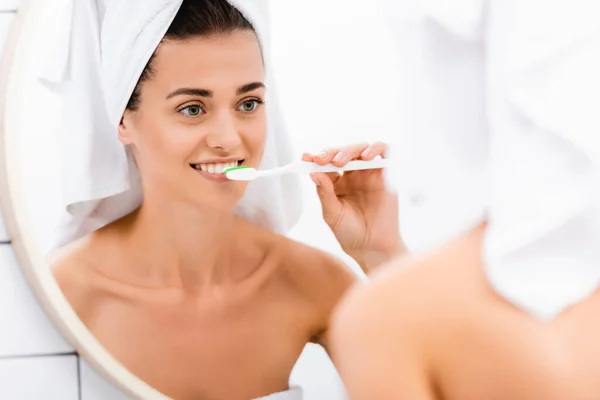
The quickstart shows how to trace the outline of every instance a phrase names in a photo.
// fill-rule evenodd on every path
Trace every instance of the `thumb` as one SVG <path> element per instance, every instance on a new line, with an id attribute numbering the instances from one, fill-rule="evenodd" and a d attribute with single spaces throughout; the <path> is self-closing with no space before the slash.
<path id="1" fill-rule="evenodd" d="M 323 217 L 326 223 L 331 226 L 337 220 L 342 208 L 342 204 L 337 197 L 333 183 L 330 177 L 324 173 L 314 173 L 310 176 L 316 186 L 318 196 L 320 200 L 322 209 Z"/>

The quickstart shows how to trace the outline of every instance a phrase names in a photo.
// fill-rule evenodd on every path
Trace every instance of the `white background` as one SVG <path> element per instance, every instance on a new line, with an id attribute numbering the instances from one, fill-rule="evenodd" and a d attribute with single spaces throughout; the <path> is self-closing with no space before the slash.
<path id="1" fill-rule="evenodd" d="M 391 40 L 385 30 L 379 1 L 337 0 L 304 0 L 300 2 L 273 0 L 270 4 L 273 64 L 283 111 L 292 135 L 298 158 L 303 151 L 316 151 L 326 146 L 381 139 L 389 135 L 389 118 L 395 113 L 393 95 L 395 66 L 390 54 Z M 60 212 L 60 179 L 59 154 L 53 134 L 60 105 L 51 93 L 36 84 L 26 95 L 30 106 L 21 111 L 25 134 L 21 139 L 22 187 L 40 245 L 47 250 L 52 241 L 53 230 Z M 293 371 L 292 381 L 303 386 L 307 400 L 336 400 L 345 398 L 343 388 L 334 368 L 320 347 L 309 345 Z M 311 180 L 305 178 L 305 211 L 299 223 L 290 234 L 294 238 L 332 252 L 347 261 L 352 269 L 357 267 L 344 255 L 320 216 L 320 208 Z M 84 393 L 94 392 L 88 388 Z"/>

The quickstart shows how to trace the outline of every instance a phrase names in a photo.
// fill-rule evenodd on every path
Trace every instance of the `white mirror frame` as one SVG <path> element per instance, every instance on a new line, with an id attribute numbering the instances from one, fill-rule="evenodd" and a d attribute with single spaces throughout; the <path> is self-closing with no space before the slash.
<path id="1" fill-rule="evenodd" d="M 28 61 L 25 50 L 35 32 L 35 23 L 36 11 L 42 9 L 38 4 L 49 0 L 21 0 L 20 6 L 7 36 L 0 66 L 0 163 L 0 209 L 18 262 L 29 285 L 41 306 L 57 329 L 75 349 L 100 375 L 126 395 L 139 400 L 170 400 L 130 372 L 115 359 L 97 340 L 78 317 L 64 296 L 49 267 L 35 239 L 22 194 L 18 160 L 19 154 L 18 138 L 21 131 L 19 111 L 22 105 L 21 86 L 21 72 Z"/>

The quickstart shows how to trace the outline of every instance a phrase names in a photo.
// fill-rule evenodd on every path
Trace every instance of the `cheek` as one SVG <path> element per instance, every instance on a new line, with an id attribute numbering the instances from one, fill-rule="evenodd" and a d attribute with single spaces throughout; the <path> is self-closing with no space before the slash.
<path id="1" fill-rule="evenodd" d="M 166 118 L 161 117 L 158 112 L 149 112 L 141 115 L 139 120 L 140 132 L 139 142 L 141 147 L 150 152 L 154 152 L 158 151 L 162 148 L 166 150 L 174 146 L 177 138 L 181 136 L 174 131 L 173 127 Z"/>
<path id="2" fill-rule="evenodd" d="M 267 129 L 266 124 L 263 118 L 261 118 L 248 127 L 245 141 L 248 148 L 253 154 L 255 156 L 262 157 L 266 143 L 267 135 Z"/>
<path id="3" fill-rule="evenodd" d="M 264 151 L 266 143 L 266 135 L 267 134 L 264 133 L 257 135 L 252 138 L 252 151 L 256 153 L 262 157 L 262 155 Z"/>
<path id="4" fill-rule="evenodd" d="M 176 158 L 179 159 L 185 158 L 193 147 L 193 135 L 186 131 L 185 127 L 170 123 L 166 119 L 158 118 L 147 118 L 140 125 L 138 139 L 136 142 L 140 158 L 148 160 L 153 165 L 162 164 L 161 160 L 166 162 Z"/>

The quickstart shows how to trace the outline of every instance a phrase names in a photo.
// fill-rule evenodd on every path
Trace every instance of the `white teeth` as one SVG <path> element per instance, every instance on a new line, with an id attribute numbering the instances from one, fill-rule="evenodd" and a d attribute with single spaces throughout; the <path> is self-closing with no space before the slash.
<path id="1" fill-rule="evenodd" d="M 205 172 L 216 174 L 221 174 L 227 168 L 237 167 L 239 163 L 235 162 L 229 162 L 231 163 L 227 163 L 205 164 L 200 164 L 200 169 Z"/>

